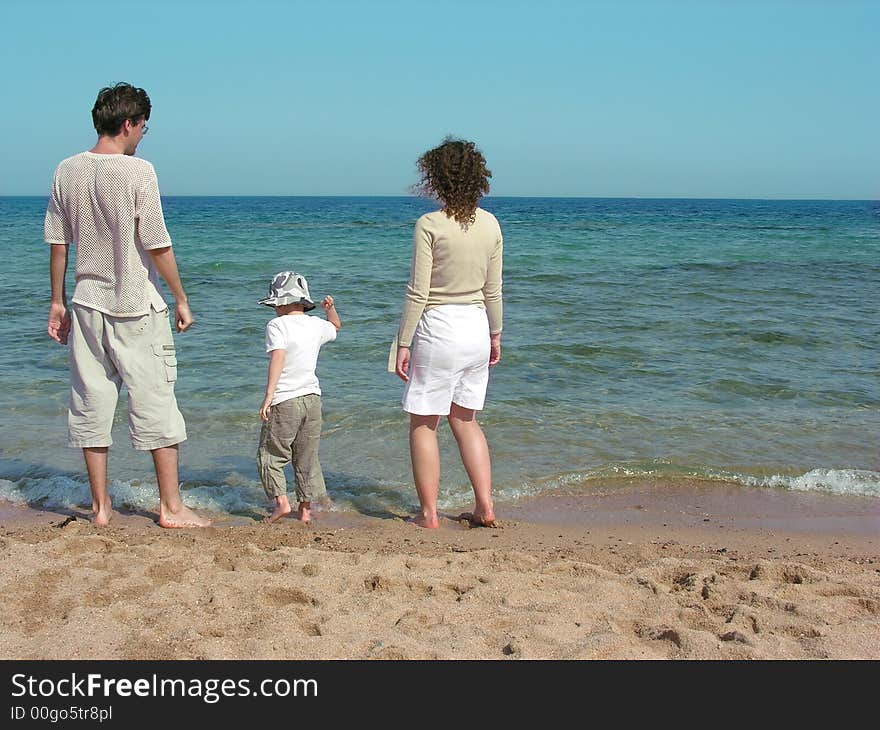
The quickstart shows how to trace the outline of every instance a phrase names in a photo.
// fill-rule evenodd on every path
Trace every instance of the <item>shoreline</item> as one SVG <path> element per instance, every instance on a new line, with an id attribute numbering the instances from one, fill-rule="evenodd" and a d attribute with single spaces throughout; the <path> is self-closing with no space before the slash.
<path id="1" fill-rule="evenodd" d="M 496 511 L 502 522 L 518 522 L 575 529 L 602 528 L 687 529 L 714 536 L 717 530 L 774 532 L 806 536 L 837 535 L 860 541 L 864 538 L 875 538 L 880 546 L 880 498 L 860 495 L 844 495 L 813 491 L 796 491 L 778 487 L 752 487 L 700 479 L 682 480 L 646 479 L 641 477 L 623 481 L 604 482 L 600 480 L 576 490 L 557 489 L 511 501 L 496 501 Z M 88 522 L 90 514 L 86 507 L 64 508 L 45 508 L 0 500 L 0 527 L 49 526 L 69 517 Z M 316 502 L 313 508 L 317 527 L 335 528 L 360 527 L 365 529 L 388 522 L 406 522 L 407 515 L 399 512 L 365 513 Z M 155 516 L 148 511 L 124 509 L 116 511 L 112 526 L 155 526 Z M 213 521 L 216 529 L 261 525 L 260 519 L 238 514 L 205 512 Z M 466 528 L 458 519 L 461 510 L 440 510 L 441 532 Z M 281 520 L 280 526 L 299 524 L 291 515 Z M 267 502 L 265 515 L 271 511 Z"/>
<path id="2" fill-rule="evenodd" d="M 637 481 L 614 493 L 556 494 L 497 505 L 500 529 L 472 528 L 445 514 L 440 531 L 422 530 L 397 517 L 374 517 L 348 512 L 318 512 L 312 526 L 288 518 L 271 527 L 235 517 L 203 530 L 162 530 L 150 514 L 119 514 L 109 528 L 97 529 L 83 518 L 0 504 L 0 585 L 2 589 L 0 657 L 38 659 L 662 659 L 737 659 L 880 658 L 880 500 L 780 490 L 669 485 L 660 481 Z"/>

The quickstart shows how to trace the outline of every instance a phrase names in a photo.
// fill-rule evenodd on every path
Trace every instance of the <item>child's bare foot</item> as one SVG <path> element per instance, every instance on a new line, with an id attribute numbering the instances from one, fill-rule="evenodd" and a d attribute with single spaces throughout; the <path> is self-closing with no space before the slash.
<path id="1" fill-rule="evenodd" d="M 112 517 L 113 513 L 110 499 L 108 498 L 105 503 L 101 504 L 93 500 L 92 508 L 94 516 L 93 517 L 93 524 L 99 527 L 103 527 L 108 525 Z"/>
<path id="2" fill-rule="evenodd" d="M 178 510 L 174 512 L 160 503 L 159 519 L 158 522 L 161 527 L 166 528 L 194 528 L 209 527 L 212 522 L 208 519 L 200 516 L 182 504 Z"/>
<path id="3" fill-rule="evenodd" d="M 311 502 L 300 502 L 298 508 L 298 516 L 299 520 L 305 524 L 310 523 L 312 519 L 311 512 Z"/>
<path id="4" fill-rule="evenodd" d="M 291 509 L 288 499 L 285 495 L 280 497 L 276 497 L 276 504 L 272 514 L 264 518 L 264 522 L 268 524 L 274 523 L 290 513 Z"/>

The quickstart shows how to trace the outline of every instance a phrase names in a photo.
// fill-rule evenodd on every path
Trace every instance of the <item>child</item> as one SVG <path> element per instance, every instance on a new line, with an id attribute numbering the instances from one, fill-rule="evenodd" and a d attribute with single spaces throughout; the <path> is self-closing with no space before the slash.
<path id="1" fill-rule="evenodd" d="M 321 303 L 328 321 L 304 314 L 316 307 L 309 294 L 307 281 L 302 275 L 292 271 L 277 273 L 270 285 L 269 296 L 258 302 L 275 309 L 276 316 L 267 324 L 265 341 L 269 362 L 266 392 L 260 411 L 263 423 L 257 455 L 257 462 L 261 480 L 267 496 L 275 501 L 274 512 L 264 520 L 271 524 L 291 512 L 284 470 L 286 465 L 293 462 L 298 503 L 298 517 L 305 524 L 311 521 L 311 501 L 324 494 L 326 490 L 319 459 L 319 446 L 322 423 L 320 389 L 315 370 L 320 346 L 335 339 L 341 324 L 332 296 L 326 296 Z"/>

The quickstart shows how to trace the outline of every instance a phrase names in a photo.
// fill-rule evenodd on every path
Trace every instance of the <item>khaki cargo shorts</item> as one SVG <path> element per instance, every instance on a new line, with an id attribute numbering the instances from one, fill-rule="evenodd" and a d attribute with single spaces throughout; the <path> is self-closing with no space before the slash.
<path id="1" fill-rule="evenodd" d="M 135 317 L 117 317 L 74 303 L 71 308 L 70 359 L 70 378 L 71 388 L 68 418 L 68 445 L 75 448 L 106 447 L 112 444 L 111 429 L 120 389 L 124 384 L 128 392 L 130 437 L 133 447 L 138 450 L 151 450 L 176 444 L 186 440 L 185 422 L 176 402 L 174 387 L 177 377 L 177 360 L 167 309 Z"/>

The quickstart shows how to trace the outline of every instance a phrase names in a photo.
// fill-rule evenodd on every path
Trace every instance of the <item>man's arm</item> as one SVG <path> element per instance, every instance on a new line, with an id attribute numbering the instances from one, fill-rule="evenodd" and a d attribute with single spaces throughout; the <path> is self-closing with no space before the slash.
<path id="1" fill-rule="evenodd" d="M 70 317 L 67 311 L 66 288 L 65 280 L 68 261 L 69 244 L 51 244 L 50 249 L 50 270 L 51 298 L 47 329 L 47 335 L 61 344 L 66 344 L 70 330 Z"/>
<path id="2" fill-rule="evenodd" d="M 190 328 L 194 321 L 180 277 L 175 257 L 171 246 L 148 250 L 157 271 L 165 282 L 175 299 L 175 312 L 177 331 L 182 332 Z"/>

